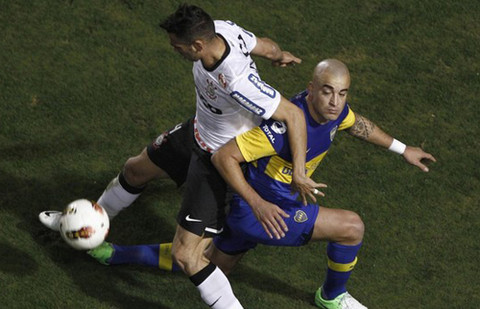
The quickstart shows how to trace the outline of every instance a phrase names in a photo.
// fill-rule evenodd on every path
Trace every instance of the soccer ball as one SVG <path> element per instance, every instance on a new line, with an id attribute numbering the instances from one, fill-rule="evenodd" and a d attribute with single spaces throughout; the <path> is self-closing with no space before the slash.
<path id="1" fill-rule="evenodd" d="M 108 234 L 109 230 L 109 219 L 105 210 L 98 203 L 84 199 L 80 199 L 74 201 L 67 205 L 60 220 L 60 233 L 63 239 L 72 247 L 78 250 L 87 250 L 92 249 L 100 245 L 104 240 Z"/>

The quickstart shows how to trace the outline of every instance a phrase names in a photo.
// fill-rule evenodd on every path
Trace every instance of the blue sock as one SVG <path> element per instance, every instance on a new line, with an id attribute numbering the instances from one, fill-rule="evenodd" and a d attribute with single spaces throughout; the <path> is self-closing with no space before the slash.
<path id="1" fill-rule="evenodd" d="M 110 265 L 125 264 L 132 264 L 153 267 L 157 267 L 164 270 L 171 271 L 177 271 L 181 269 L 172 261 L 171 250 L 171 243 L 167 243 L 163 244 L 144 245 L 126 246 L 121 246 L 113 244 L 115 250 L 113 255 L 109 260 Z"/>
<path id="2" fill-rule="evenodd" d="M 341 245 L 337 243 L 331 242 L 327 245 L 328 267 L 326 277 L 322 287 L 323 297 L 328 300 L 336 298 L 339 295 L 346 292 L 346 284 L 357 261 L 356 257 L 362 243 L 353 246 Z"/>

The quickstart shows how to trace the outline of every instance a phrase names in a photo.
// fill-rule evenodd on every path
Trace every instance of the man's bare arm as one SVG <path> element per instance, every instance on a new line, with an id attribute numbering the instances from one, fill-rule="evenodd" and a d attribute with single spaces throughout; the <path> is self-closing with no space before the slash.
<path id="1" fill-rule="evenodd" d="M 259 56 L 271 60 L 273 65 L 278 66 L 284 67 L 289 65 L 300 64 L 302 60 L 296 57 L 287 51 L 282 51 L 278 44 L 272 40 L 268 38 L 257 38 L 257 44 L 251 52 L 252 55 Z"/>
<path id="2" fill-rule="evenodd" d="M 387 134 L 371 121 L 359 114 L 355 113 L 355 122 L 352 127 L 348 129 L 348 133 L 356 137 L 374 144 L 387 148 L 392 144 L 393 138 Z"/>
<path id="3" fill-rule="evenodd" d="M 238 193 L 250 206 L 256 217 L 262 225 L 267 234 L 272 238 L 277 238 L 284 237 L 288 229 L 283 219 L 290 216 L 285 211 L 276 205 L 266 201 L 247 183 L 239 163 L 246 162 L 234 138 L 218 150 L 211 158 L 212 162 L 221 175 L 234 191 Z"/>
<path id="4" fill-rule="evenodd" d="M 418 167 L 425 172 L 429 171 L 428 167 L 420 161 L 425 160 L 436 162 L 436 159 L 430 154 L 425 152 L 419 147 L 406 146 L 396 140 L 391 136 L 386 133 L 371 121 L 368 119 L 356 113 L 355 114 L 355 124 L 346 132 L 356 137 L 382 147 L 392 150 L 392 145 L 396 143 L 404 146 L 404 150 L 401 154 L 407 162 Z"/>

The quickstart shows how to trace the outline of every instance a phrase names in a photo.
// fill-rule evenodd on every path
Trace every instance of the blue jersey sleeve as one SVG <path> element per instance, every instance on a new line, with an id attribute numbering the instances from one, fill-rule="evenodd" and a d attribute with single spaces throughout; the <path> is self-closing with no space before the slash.
<path id="1" fill-rule="evenodd" d="M 283 153 L 289 150 L 288 140 L 287 129 L 286 125 L 282 122 L 271 119 L 262 122 L 260 128 L 267 138 L 270 143 L 272 147 L 278 154 Z"/>

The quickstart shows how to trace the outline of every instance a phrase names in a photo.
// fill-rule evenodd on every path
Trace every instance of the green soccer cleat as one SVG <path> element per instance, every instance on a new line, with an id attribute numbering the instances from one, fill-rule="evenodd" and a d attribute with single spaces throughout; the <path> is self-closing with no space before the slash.
<path id="1" fill-rule="evenodd" d="M 115 250 L 112 244 L 105 241 L 102 244 L 95 248 L 88 251 L 86 252 L 100 263 L 104 265 L 110 265 L 110 260 L 113 255 L 115 251 Z"/>
<path id="2" fill-rule="evenodd" d="M 315 292 L 315 303 L 317 307 L 324 309 L 368 309 L 364 306 L 354 298 L 347 292 L 343 293 L 339 295 L 334 299 L 330 300 L 326 300 L 322 298 L 322 286 Z"/>

